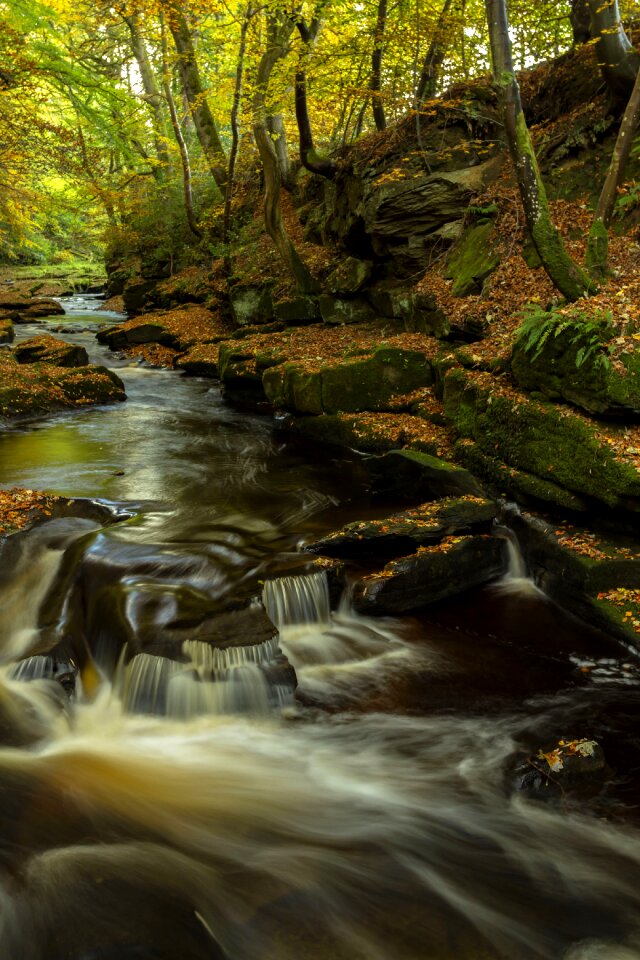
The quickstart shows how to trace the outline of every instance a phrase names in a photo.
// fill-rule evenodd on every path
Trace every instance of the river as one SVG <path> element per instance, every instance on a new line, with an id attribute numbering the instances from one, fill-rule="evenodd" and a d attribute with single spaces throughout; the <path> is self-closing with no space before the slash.
<path id="1" fill-rule="evenodd" d="M 563 612 L 522 581 L 476 591 L 403 620 L 358 617 L 344 602 L 331 614 L 326 576 L 297 547 L 354 517 L 375 514 L 359 456 L 338 456 L 292 443 L 272 418 L 235 410 L 224 402 L 215 383 L 118 359 L 95 343 L 96 299 L 68 298 L 66 315 L 39 323 L 37 331 L 65 326 L 64 339 L 86 345 L 93 360 L 118 368 L 129 397 L 124 404 L 52 415 L 0 432 L 0 482 L 94 500 L 77 516 L 63 516 L 9 539 L 0 547 L 0 826 L 0 956 L 12 960 L 513 960 L 632 960 L 640 959 L 639 692 L 637 662 L 628 651 Z M 551 740 L 594 736 L 609 763 L 606 786 L 576 794 L 543 789 L 537 798 L 517 789 L 526 757 Z M 255 597 L 264 590 L 265 605 L 281 631 L 276 640 Z M 20 339 L 37 328 L 19 327 Z"/>

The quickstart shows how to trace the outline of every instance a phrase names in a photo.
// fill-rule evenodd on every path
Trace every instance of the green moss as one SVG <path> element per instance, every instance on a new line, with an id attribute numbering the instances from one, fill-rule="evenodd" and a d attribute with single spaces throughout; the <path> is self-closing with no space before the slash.
<path id="1" fill-rule="evenodd" d="M 489 221 L 477 225 L 466 231 L 449 256 L 447 267 L 446 276 L 453 280 L 452 293 L 456 296 L 464 296 L 474 293 L 480 293 L 485 280 L 497 267 L 500 261 L 498 256 L 494 251 L 491 236 L 494 229 L 493 223 Z"/>

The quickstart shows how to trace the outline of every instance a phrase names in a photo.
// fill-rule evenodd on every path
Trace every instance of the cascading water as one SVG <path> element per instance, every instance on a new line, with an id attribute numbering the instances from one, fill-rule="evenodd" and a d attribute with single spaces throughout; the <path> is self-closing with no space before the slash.
<path id="1" fill-rule="evenodd" d="M 274 578 L 278 558 L 290 555 L 317 509 L 346 487 L 273 446 L 263 421 L 234 417 L 207 384 L 139 370 L 128 379 L 129 404 L 51 423 L 32 434 L 0 435 L 0 481 L 31 486 L 36 463 L 43 484 L 59 490 L 75 456 L 74 482 L 119 500 L 136 498 L 135 521 L 65 545 L 42 528 L 3 544 L 0 583 L 0 913 L 0 956 L 9 960 L 458 960 L 640 960 L 640 837 L 626 783 L 637 784 L 638 683 L 590 685 L 563 647 L 592 663 L 586 625 L 575 636 L 560 619 L 553 620 L 554 660 L 525 658 L 524 646 L 539 634 L 534 596 L 501 647 L 471 608 L 461 630 L 438 631 L 434 624 L 357 616 L 347 604 L 331 613 L 326 573 Z M 512 770 L 550 737 L 592 735 L 598 722 L 611 756 L 604 805 L 564 797 L 554 806 L 513 791 Z M 258 620 L 250 597 L 264 579 L 264 602 L 280 636 Z M 93 655 L 104 671 L 92 695 L 83 680 Z M 281 650 L 296 670 L 299 687 L 295 700 Z M 78 682 L 72 697 L 56 677 L 74 675 L 77 660 Z M 497 667 L 515 647 L 514 669 Z M 489 591 L 493 610 L 506 601 Z M 607 659 L 608 677 L 622 660 Z M 419 696 L 402 699 L 411 683 Z"/>

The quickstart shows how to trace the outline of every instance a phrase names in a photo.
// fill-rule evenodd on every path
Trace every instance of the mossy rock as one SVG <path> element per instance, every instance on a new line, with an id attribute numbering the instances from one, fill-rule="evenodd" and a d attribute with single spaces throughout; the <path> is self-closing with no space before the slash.
<path id="1" fill-rule="evenodd" d="M 263 375 L 263 384 L 266 396 L 275 407 L 287 409 L 293 412 L 312 414 L 388 410 L 390 400 L 397 395 L 411 392 L 419 387 L 428 386 L 434 381 L 430 362 L 418 351 L 381 346 L 371 355 L 325 365 L 318 370 L 307 370 L 303 364 L 292 361 L 269 368 Z"/>
<path id="2" fill-rule="evenodd" d="M 0 344 L 4 344 L 12 342 L 14 340 L 15 334 L 13 323 L 10 319 L 0 319 Z"/>
<path id="3" fill-rule="evenodd" d="M 613 415 L 640 413 L 640 349 L 631 349 L 621 352 L 613 364 L 608 351 L 614 340 L 614 332 L 607 316 L 571 320 L 554 313 L 541 313 L 523 324 L 513 347 L 511 369 L 518 384 L 525 389 L 538 391 L 553 400 L 562 399 L 591 413 Z"/>
<path id="4" fill-rule="evenodd" d="M 325 284 L 329 293 L 336 295 L 353 295 L 360 291 L 365 285 L 371 276 L 374 265 L 369 261 L 361 260 L 354 257 L 345 257 L 326 279 Z"/>
<path id="5" fill-rule="evenodd" d="M 274 318 L 274 309 L 271 291 L 269 287 L 261 286 L 249 286 L 237 285 L 229 289 L 229 302 L 234 322 L 239 326 L 243 327 L 268 323 Z"/>
<path id="6" fill-rule="evenodd" d="M 381 519 L 355 521 L 319 540 L 307 545 L 304 550 L 332 557 L 352 559 L 369 559 L 374 551 L 376 556 L 397 556 L 425 544 L 439 542 L 446 536 L 456 533 L 489 532 L 497 513 L 496 505 L 493 501 L 471 496 L 461 497 L 451 497 L 423 504 Z"/>
<path id="7" fill-rule="evenodd" d="M 484 282 L 500 263 L 500 258 L 494 249 L 495 242 L 493 222 L 487 221 L 472 227 L 464 233 L 461 239 L 455 246 L 449 256 L 445 277 L 453 280 L 452 293 L 460 297 L 480 293 Z"/>
<path id="8" fill-rule="evenodd" d="M 177 337 L 159 320 L 149 320 L 141 318 L 138 322 L 129 321 L 125 324 L 112 326 L 99 331 L 96 335 L 98 342 L 105 344 L 112 350 L 120 350 L 130 346 L 152 343 L 173 347 L 177 347 Z"/>
<path id="9" fill-rule="evenodd" d="M 418 500 L 467 496 L 471 496 L 484 499 L 484 491 L 475 477 L 465 468 L 422 451 L 406 449 L 392 449 L 383 455 L 369 460 L 367 466 L 371 479 L 371 486 L 375 493 L 412 502 Z"/>
<path id="10" fill-rule="evenodd" d="M 219 348 L 217 344 L 198 344 L 174 359 L 173 364 L 174 368 L 181 370 L 190 375 L 211 378 L 217 378 L 219 374 L 218 365 Z"/>
<path id="11" fill-rule="evenodd" d="M 114 372 L 104 367 L 89 365 L 76 368 L 55 367 L 45 363 L 19 365 L 14 358 L 3 359 L 0 371 L 0 418 L 14 419 L 80 405 L 109 403 L 126 399 L 123 383 Z"/>
<path id="12" fill-rule="evenodd" d="M 89 361 L 86 349 L 80 345 L 70 344 L 48 335 L 42 335 L 22 341 L 14 349 L 14 354 L 19 364 L 26 364 L 40 362 L 48 363 L 58 367 L 77 367 L 87 365 Z"/>
<path id="13" fill-rule="evenodd" d="M 352 595 L 355 609 L 366 614 L 399 614 L 418 609 L 429 604 L 461 593 L 496 579 L 505 572 L 506 562 L 504 541 L 484 535 L 478 536 L 448 537 L 437 545 L 422 547 L 411 555 L 390 561 L 381 571 L 356 581 Z"/>
<path id="14" fill-rule="evenodd" d="M 575 494 L 553 482 L 507 465 L 500 460 L 481 451 L 475 441 L 464 439 L 455 444 L 456 459 L 465 466 L 477 477 L 491 486 L 497 495 L 503 496 L 507 495 L 521 504 L 538 507 L 545 505 L 549 505 L 574 512 L 584 512 L 589 510 L 591 505 L 589 499 Z"/>
<path id="15" fill-rule="evenodd" d="M 317 322 L 322 319 L 317 297 L 308 296 L 300 296 L 276 302 L 273 307 L 273 313 L 275 320 L 288 325 L 304 324 Z"/>
<path id="16" fill-rule="evenodd" d="M 365 299 L 359 298 L 350 299 L 323 293 L 319 298 L 319 305 L 323 322 L 333 325 L 343 325 L 374 320 L 376 316 L 374 309 Z"/>
<path id="17" fill-rule="evenodd" d="M 640 510 L 640 475 L 631 463 L 617 461 L 615 452 L 598 433 L 598 427 L 584 418 L 548 404 L 530 400 L 525 395 L 508 390 L 501 392 L 498 383 L 487 374 L 470 374 L 457 367 L 449 371 L 444 378 L 444 398 L 445 414 L 461 436 L 474 439 L 482 452 L 499 459 L 506 464 L 552 482 L 577 494 L 591 497 L 613 508 Z"/>

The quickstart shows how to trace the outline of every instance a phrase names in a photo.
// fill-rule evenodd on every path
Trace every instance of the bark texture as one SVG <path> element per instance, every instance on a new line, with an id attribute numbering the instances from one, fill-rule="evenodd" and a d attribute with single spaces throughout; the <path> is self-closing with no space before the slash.
<path id="1" fill-rule="evenodd" d="M 164 7 L 178 56 L 178 68 L 184 92 L 186 96 L 198 138 L 214 179 L 220 189 L 224 189 L 227 178 L 227 160 L 200 76 L 191 30 L 183 12 L 177 4 L 165 0 Z"/>
<path id="2" fill-rule="evenodd" d="M 601 71 L 610 93 L 612 109 L 622 112 L 631 94 L 640 64 L 640 56 L 630 42 L 623 27 L 617 0 L 588 0 L 590 15 L 590 34 L 596 41 L 596 54 Z"/>
<path id="3" fill-rule="evenodd" d="M 418 106 L 426 99 L 434 98 L 436 91 L 438 77 L 447 52 L 450 33 L 447 20 L 453 0 L 445 0 L 444 4 L 434 30 L 431 42 L 424 60 L 416 91 L 416 101 Z"/>
<path id="4" fill-rule="evenodd" d="M 168 168 L 170 164 L 170 158 L 165 139 L 165 118 L 163 112 L 162 95 L 158 86 L 153 68 L 150 62 L 145 42 L 139 28 L 138 15 L 123 16 L 130 33 L 132 50 L 138 66 L 143 87 L 145 100 L 149 106 L 152 116 L 155 151 L 161 168 Z"/>
<path id="5" fill-rule="evenodd" d="M 318 34 L 320 26 L 319 18 L 315 18 L 309 26 L 302 18 L 296 24 L 304 46 L 297 68 L 295 78 L 295 111 L 299 137 L 299 148 L 301 161 L 304 167 L 310 171 L 329 179 L 333 179 L 337 171 L 335 163 L 329 159 L 321 156 L 316 151 L 308 105 L 307 91 L 306 60 L 310 54 Z"/>
<path id="6" fill-rule="evenodd" d="M 371 64 L 371 78 L 370 85 L 372 108 L 375 125 L 377 130 L 381 131 L 386 129 L 386 118 L 381 94 L 382 86 L 382 65 L 384 41 L 387 17 L 387 0 L 378 0 L 377 18 L 374 36 L 374 45 Z"/>
<path id="7" fill-rule="evenodd" d="M 485 0 L 488 19 L 494 77 L 501 103 L 505 129 L 519 187 L 528 229 L 546 272 L 559 291 L 569 300 L 574 301 L 585 295 L 596 291 L 596 285 L 581 267 L 573 261 L 567 252 L 560 236 L 552 221 L 545 189 L 522 108 L 520 93 L 513 66 L 505 0 Z"/>
<path id="8" fill-rule="evenodd" d="M 231 133 L 232 137 L 229 155 L 228 175 L 225 191 L 225 198 L 223 222 L 223 242 L 228 251 L 225 255 L 225 266 L 227 275 L 231 274 L 231 259 L 229 250 L 232 202 L 235 177 L 235 167 L 238 153 L 240 133 L 239 114 L 243 88 L 244 64 L 247 41 L 247 33 L 254 11 L 249 4 L 241 25 L 240 39 L 236 67 L 234 93 L 230 118 Z"/>
<path id="9" fill-rule="evenodd" d="M 590 233 L 587 251 L 587 267 L 591 273 L 597 276 L 605 276 L 608 266 L 608 233 L 614 210 L 618 189 L 623 181 L 625 168 L 631 151 L 633 140 L 640 118 L 640 70 L 636 75 L 634 86 L 623 117 L 605 181 L 600 195 Z"/>

